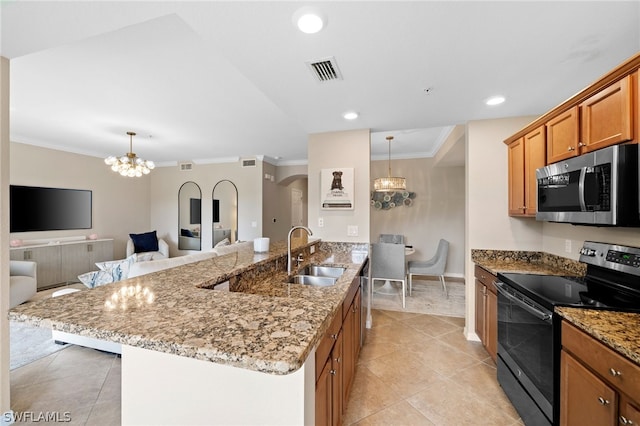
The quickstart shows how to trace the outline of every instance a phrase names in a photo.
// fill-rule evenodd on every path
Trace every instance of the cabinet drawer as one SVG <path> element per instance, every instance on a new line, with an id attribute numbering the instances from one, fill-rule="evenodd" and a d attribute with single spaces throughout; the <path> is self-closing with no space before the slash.
<path id="1" fill-rule="evenodd" d="M 588 366 L 605 380 L 623 393 L 630 396 L 635 396 L 640 395 L 640 366 L 638 366 L 582 331 L 564 321 L 562 322 L 562 345 L 564 349 L 570 352 Z"/>
<path id="2" fill-rule="evenodd" d="M 315 361 L 316 381 L 317 381 L 331 352 L 332 348 L 338 337 L 342 326 L 342 309 L 339 308 L 334 317 L 329 327 L 318 344 L 315 355 Z"/>
<path id="3" fill-rule="evenodd" d="M 475 265 L 474 275 L 480 282 L 486 286 L 488 290 L 493 291 L 491 292 L 496 293 L 496 290 L 493 284 L 494 281 L 497 280 L 497 276 L 489 272 L 485 269 L 477 265 Z"/>

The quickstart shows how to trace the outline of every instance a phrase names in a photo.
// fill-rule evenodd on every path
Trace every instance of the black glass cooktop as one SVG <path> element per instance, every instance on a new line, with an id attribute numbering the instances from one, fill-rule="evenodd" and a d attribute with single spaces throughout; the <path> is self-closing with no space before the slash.
<path id="1" fill-rule="evenodd" d="M 577 277 L 556 276 L 510 273 L 502 273 L 497 275 L 499 280 L 509 285 L 546 308 L 552 310 L 554 306 L 561 305 L 566 306 L 583 305 L 581 298 L 581 293 L 587 293 L 587 287 L 583 278 Z"/>

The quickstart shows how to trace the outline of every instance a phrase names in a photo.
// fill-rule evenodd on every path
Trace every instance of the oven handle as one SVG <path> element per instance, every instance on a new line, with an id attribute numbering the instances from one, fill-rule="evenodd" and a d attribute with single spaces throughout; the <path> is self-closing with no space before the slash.
<path id="1" fill-rule="evenodd" d="M 511 294 L 504 288 L 505 284 L 497 280 L 494 284 L 495 284 L 497 291 L 509 300 L 536 317 L 537 318 L 543 321 L 551 323 L 552 321 L 552 315 L 550 312 L 537 309 L 521 300 Z"/>

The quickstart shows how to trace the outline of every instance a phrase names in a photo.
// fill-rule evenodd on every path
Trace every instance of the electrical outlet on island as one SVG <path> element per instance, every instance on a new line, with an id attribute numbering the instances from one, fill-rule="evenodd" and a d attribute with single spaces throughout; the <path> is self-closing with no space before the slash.
<path id="1" fill-rule="evenodd" d="M 570 253 L 571 253 L 572 249 L 572 243 L 570 239 L 566 239 L 565 242 L 565 252 Z"/>

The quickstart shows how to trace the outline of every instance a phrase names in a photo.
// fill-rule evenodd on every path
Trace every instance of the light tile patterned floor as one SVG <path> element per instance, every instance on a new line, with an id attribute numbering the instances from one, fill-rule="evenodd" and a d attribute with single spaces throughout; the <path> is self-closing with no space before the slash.
<path id="1" fill-rule="evenodd" d="M 368 330 L 366 343 L 362 350 L 350 399 L 344 421 L 346 425 L 521 425 L 517 414 L 497 383 L 495 366 L 480 343 L 467 341 L 463 336 L 464 318 L 402 312 L 373 310 L 374 329 Z M 69 412 L 72 420 L 69 424 L 108 426 L 120 424 L 120 358 L 110 354 L 76 346 L 64 350 L 12 371 L 11 376 L 12 409 L 17 412 Z M 44 424 L 40 422 L 19 422 L 15 424 Z"/>
<path id="2" fill-rule="evenodd" d="M 392 311 L 373 310 L 374 327 L 367 331 L 367 341 L 361 352 L 351 396 L 348 403 L 344 423 L 350 425 L 522 425 L 518 415 L 497 382 L 495 365 L 479 342 L 468 342 L 463 336 L 464 318 Z"/>

